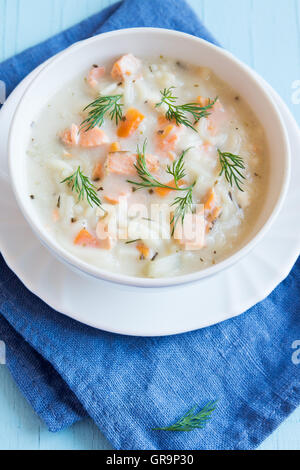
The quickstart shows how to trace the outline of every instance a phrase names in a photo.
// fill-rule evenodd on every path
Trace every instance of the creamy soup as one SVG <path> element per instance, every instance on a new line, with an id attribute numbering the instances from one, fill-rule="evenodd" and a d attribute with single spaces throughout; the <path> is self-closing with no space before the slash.
<path id="1" fill-rule="evenodd" d="M 66 250 L 90 264 L 106 270 L 134 276 L 154 278 L 179 275 L 201 270 L 221 261 L 239 249 L 256 220 L 267 184 L 268 151 L 262 126 L 243 98 L 208 69 L 161 57 L 149 59 L 143 59 L 127 54 L 109 64 L 95 64 L 57 93 L 32 125 L 32 141 L 28 150 L 28 178 L 30 190 L 28 194 L 45 227 Z"/>

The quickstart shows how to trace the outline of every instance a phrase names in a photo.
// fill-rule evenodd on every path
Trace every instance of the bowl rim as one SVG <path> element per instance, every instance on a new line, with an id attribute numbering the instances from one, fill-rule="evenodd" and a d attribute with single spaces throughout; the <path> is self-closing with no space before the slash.
<path id="1" fill-rule="evenodd" d="M 280 212 L 289 186 L 291 167 L 290 147 L 287 132 L 279 110 L 269 93 L 259 81 L 257 75 L 230 52 L 203 39 L 183 32 L 160 28 L 138 27 L 140 28 L 128 28 L 100 34 L 73 44 L 47 61 L 25 91 L 17 107 L 13 117 L 9 133 L 8 150 L 9 169 L 10 179 L 15 197 L 23 215 L 43 245 L 57 258 L 71 268 L 94 278 L 127 286 L 148 288 L 171 287 L 196 282 L 214 275 L 230 267 L 248 254 L 260 241 L 270 228 Z M 108 271 L 89 264 L 62 247 L 53 237 L 35 223 L 28 208 L 24 202 L 14 178 L 13 151 L 14 140 L 13 136 L 16 128 L 19 111 L 28 92 L 47 70 L 64 60 L 65 56 L 73 53 L 75 49 L 79 50 L 100 39 L 109 38 L 126 34 L 150 34 L 148 33 L 166 35 L 180 38 L 186 38 L 225 56 L 246 74 L 255 85 L 260 88 L 268 101 L 273 113 L 276 118 L 281 129 L 285 150 L 284 154 L 285 158 L 284 174 L 282 186 L 277 198 L 275 206 L 267 221 L 247 244 L 234 253 L 215 265 L 202 270 L 174 277 L 154 278 L 135 277 Z"/>

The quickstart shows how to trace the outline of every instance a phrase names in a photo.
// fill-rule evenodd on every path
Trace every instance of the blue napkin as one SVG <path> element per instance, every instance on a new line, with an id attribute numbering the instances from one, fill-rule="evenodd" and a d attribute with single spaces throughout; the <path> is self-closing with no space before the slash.
<path id="1" fill-rule="evenodd" d="M 16 382 L 27 399 L 52 432 L 58 431 L 86 416 L 91 417 L 115 448 L 124 450 L 143 449 L 159 450 L 194 449 L 254 449 L 300 404 L 299 367 L 292 362 L 292 344 L 300 338 L 299 318 L 300 302 L 299 290 L 300 268 L 299 261 L 290 275 L 267 299 L 243 315 L 212 327 L 175 337 L 155 338 L 133 338 L 105 333 L 83 325 L 55 312 L 28 291 L 0 258 L 0 338 L 7 344 L 7 364 Z M 183 0 L 129 0 L 118 3 L 63 33 L 5 62 L 0 65 L 0 79 L 5 81 L 10 92 L 23 77 L 44 60 L 76 41 L 101 32 L 133 26 L 155 26 L 175 29 L 193 34 L 215 42 Z M 205 429 L 186 432 L 151 431 L 153 427 L 170 425 L 195 405 L 202 406 L 212 400 L 218 400 L 218 405 Z"/>

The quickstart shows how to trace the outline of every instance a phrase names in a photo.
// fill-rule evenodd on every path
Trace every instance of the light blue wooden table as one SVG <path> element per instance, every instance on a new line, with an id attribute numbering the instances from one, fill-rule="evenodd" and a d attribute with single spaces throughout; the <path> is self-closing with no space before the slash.
<path id="1" fill-rule="evenodd" d="M 225 47 L 256 70 L 275 88 L 288 104 L 300 123 L 300 105 L 292 102 L 293 86 L 300 77 L 300 0 L 188 0 L 203 21 Z M 50 434 L 26 402 L 12 380 L 5 366 L 0 366 L 0 449 L 111 449 L 110 445 L 91 421 L 86 420 L 58 434 Z M 0 0 L 0 61 L 52 35 L 111 4 L 112 0 Z M 300 409 L 298 409 L 279 429 L 262 444 L 261 449 L 300 449 Z"/>

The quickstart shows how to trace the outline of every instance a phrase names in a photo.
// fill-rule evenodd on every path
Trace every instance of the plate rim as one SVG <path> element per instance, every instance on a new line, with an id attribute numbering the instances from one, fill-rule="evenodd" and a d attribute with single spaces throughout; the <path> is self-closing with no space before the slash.
<path id="1" fill-rule="evenodd" d="M 29 278 L 24 278 L 18 270 L 15 259 L 7 253 L 3 253 L 1 236 L 0 241 L 1 253 L 7 265 L 11 269 L 26 288 L 33 294 L 39 298 L 49 306 L 56 311 L 84 324 L 88 325 L 94 328 L 117 334 L 133 336 L 150 337 L 168 336 L 185 333 L 209 326 L 240 315 L 258 303 L 264 300 L 288 275 L 292 269 L 299 255 L 300 245 L 300 240 L 298 244 L 298 250 L 295 249 L 295 253 L 291 255 L 289 260 L 280 274 L 276 273 L 276 279 L 268 289 L 264 289 L 264 293 L 258 296 L 254 293 L 238 310 L 238 312 L 232 313 L 228 316 L 228 314 L 224 314 L 224 318 L 215 322 L 209 323 L 205 326 L 201 326 L 194 328 L 187 327 L 186 329 L 181 327 L 177 329 L 171 326 L 168 332 L 164 332 L 158 333 L 155 329 L 155 332 L 139 333 L 133 332 L 131 327 L 127 330 L 123 328 L 118 328 L 118 325 L 109 328 L 97 325 L 90 321 L 86 321 L 76 313 L 63 309 L 49 298 L 46 296 L 41 297 L 37 290 L 39 290 Z M 26 90 L 26 85 L 34 74 L 51 60 L 52 58 L 39 66 L 26 77 L 22 81 L 5 102 L 0 112 L 1 116 L 5 111 L 7 103 L 13 102 L 16 97 L 16 91 L 24 90 L 23 95 Z M 275 98 L 281 114 L 281 106 L 288 115 L 290 125 L 293 124 L 299 131 L 297 123 L 290 110 L 278 94 L 263 78 L 259 77 Z M 206 280 L 204 279 L 191 285 L 195 287 L 198 284 Z M 171 287 L 163 290 L 168 292 L 175 287 Z M 97 280 L 97 282 L 107 284 L 107 281 Z M 232 268 L 230 266 L 226 272 L 230 272 Z M 35 237 L 36 242 L 41 242 Z M 283 117 L 285 124 L 287 119 Z M 27 222 L 22 215 L 25 224 Z M 250 252 L 246 257 L 251 256 Z M 182 290 L 186 287 L 182 285 Z M 146 290 L 144 289 L 138 288 L 138 290 Z M 118 288 L 117 283 L 114 287 Z"/>

